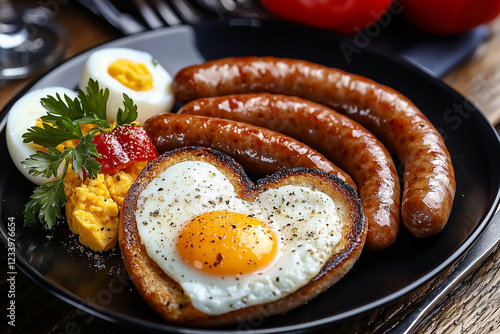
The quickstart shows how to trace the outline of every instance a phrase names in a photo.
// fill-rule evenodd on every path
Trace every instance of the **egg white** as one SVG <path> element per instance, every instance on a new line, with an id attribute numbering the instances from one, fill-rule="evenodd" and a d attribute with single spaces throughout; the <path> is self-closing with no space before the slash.
<path id="1" fill-rule="evenodd" d="M 22 174 L 33 183 L 39 185 L 48 180 L 47 178 L 40 176 L 33 176 L 29 174 L 27 169 L 20 163 L 36 152 L 35 146 L 31 143 L 23 143 L 22 135 L 31 127 L 36 125 L 38 119 L 48 112 L 41 104 L 41 99 L 50 95 L 55 97 L 58 93 L 63 99 L 65 94 L 73 100 L 77 95 L 76 92 L 64 87 L 48 87 L 29 92 L 15 102 L 9 112 L 6 128 L 6 138 L 8 150 L 13 162 Z"/>
<path id="2" fill-rule="evenodd" d="M 170 75 L 149 53 L 127 48 L 105 48 L 93 52 L 88 59 L 82 71 L 78 87 L 84 91 L 90 78 L 97 81 L 101 89 L 108 88 L 109 92 L 109 96 L 107 104 L 107 115 L 108 121 L 112 122 L 116 120 L 116 115 L 119 108 L 123 109 L 123 95 L 124 93 L 133 100 L 137 107 L 138 114 L 137 123 L 142 124 L 149 118 L 159 113 L 168 112 L 172 109 L 174 102 L 174 96 L 171 88 L 172 80 Z M 136 91 L 122 84 L 108 73 L 108 67 L 113 63 L 120 59 L 125 59 L 144 64 L 152 76 L 153 80 L 153 88 L 146 91 Z"/>
<path id="3" fill-rule="evenodd" d="M 236 195 L 233 186 L 227 178 L 211 164 L 197 161 L 190 161 L 176 164 L 165 171 L 149 183 L 139 196 L 136 217 L 139 234 L 148 254 L 169 276 L 180 284 L 195 308 L 206 314 L 215 315 L 222 314 L 245 307 L 275 301 L 299 289 L 316 276 L 330 256 L 341 237 L 341 224 L 332 199 L 324 193 L 308 187 L 290 185 L 265 191 L 252 203 L 243 200 Z M 184 223 L 200 214 L 217 210 L 225 210 L 254 215 L 257 219 L 267 223 L 277 236 L 279 243 L 277 257 L 271 265 L 260 271 L 242 275 L 225 277 L 204 273 L 188 265 L 176 251 L 175 241 Z"/>

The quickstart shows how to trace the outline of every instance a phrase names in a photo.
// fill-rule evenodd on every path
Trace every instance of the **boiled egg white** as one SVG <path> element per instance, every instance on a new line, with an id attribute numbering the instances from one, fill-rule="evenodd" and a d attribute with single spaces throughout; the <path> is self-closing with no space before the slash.
<path id="1" fill-rule="evenodd" d="M 35 145 L 31 143 L 23 143 L 22 135 L 27 132 L 27 129 L 36 125 L 39 118 L 48 112 L 41 104 L 41 99 L 50 95 L 55 97 L 58 93 L 62 99 L 66 95 L 72 99 L 78 96 L 76 92 L 64 87 L 47 87 L 29 92 L 15 102 L 9 112 L 6 128 L 6 140 L 9 153 L 15 165 L 24 176 L 34 183 L 39 185 L 48 180 L 47 178 L 40 176 L 33 176 L 28 174 L 28 170 L 20 163 L 38 150 Z"/>
<path id="2" fill-rule="evenodd" d="M 296 291 L 312 280 L 320 271 L 331 255 L 341 239 L 341 223 L 332 198 L 311 186 L 288 185 L 265 190 L 254 202 L 245 201 L 237 195 L 231 182 L 212 164 L 199 161 L 184 161 L 169 167 L 149 183 L 139 195 L 135 216 L 140 237 L 149 257 L 155 261 L 164 272 L 181 285 L 194 307 L 205 314 L 217 315 L 247 307 L 275 301 Z"/>
<path id="3" fill-rule="evenodd" d="M 127 48 L 105 48 L 93 52 L 88 59 L 82 71 L 78 87 L 84 91 L 90 78 L 98 82 L 101 89 L 107 88 L 110 92 L 107 104 L 107 113 L 108 121 L 112 122 L 116 120 L 116 115 L 119 108 L 123 109 L 123 93 L 131 98 L 137 106 L 138 116 L 137 121 L 141 125 L 149 118 L 159 113 L 171 111 L 174 102 L 174 98 L 171 87 L 172 79 L 170 75 L 149 53 Z"/>

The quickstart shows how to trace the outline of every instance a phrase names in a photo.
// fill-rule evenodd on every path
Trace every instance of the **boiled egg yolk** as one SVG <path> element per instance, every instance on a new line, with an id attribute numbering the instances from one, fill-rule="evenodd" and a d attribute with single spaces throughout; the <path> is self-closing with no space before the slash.
<path id="1" fill-rule="evenodd" d="M 222 210 L 204 213 L 190 220 L 181 230 L 177 239 L 176 247 L 183 260 L 193 267 L 204 272 L 217 275 L 238 275 L 253 272 L 264 268 L 274 261 L 278 248 L 278 243 L 275 233 L 265 224 L 256 218 L 239 213 Z"/>
<path id="2" fill-rule="evenodd" d="M 133 90 L 138 91 L 144 91 L 149 90 L 153 88 L 153 78 L 145 64 L 137 62 L 132 61 L 127 59 L 119 59 L 114 62 L 108 67 L 108 73 L 122 84 L 127 87 Z"/>

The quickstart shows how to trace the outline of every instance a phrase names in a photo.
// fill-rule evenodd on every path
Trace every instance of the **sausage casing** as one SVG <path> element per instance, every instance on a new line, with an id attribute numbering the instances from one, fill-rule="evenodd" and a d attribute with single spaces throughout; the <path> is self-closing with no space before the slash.
<path id="1" fill-rule="evenodd" d="M 314 149 L 288 136 L 266 129 L 244 123 L 202 116 L 184 115 L 168 113 L 155 116 L 147 120 L 143 126 L 160 153 L 177 148 L 187 146 L 202 146 L 215 149 L 231 156 L 242 165 L 250 175 L 263 176 L 279 171 L 297 167 L 314 168 L 334 174 L 352 186 L 356 187 L 351 177 Z"/>
<path id="2" fill-rule="evenodd" d="M 195 100 L 181 107 L 178 113 L 224 118 L 268 128 L 292 137 L 314 148 L 351 176 L 357 185 L 369 226 L 366 247 L 371 250 L 385 249 L 395 241 L 399 230 L 400 220 L 400 184 L 396 169 L 389 153 L 377 138 L 357 123 L 325 106 L 295 97 L 264 93 L 258 94 L 246 94 L 200 99 Z"/>
<path id="3" fill-rule="evenodd" d="M 456 186 L 453 166 L 450 155 L 440 134 L 426 117 L 411 101 L 395 90 L 366 78 L 336 69 L 300 60 L 269 57 L 243 57 L 214 60 L 200 65 L 188 67 L 178 72 L 174 79 L 173 89 L 177 99 L 182 102 L 204 97 L 254 92 L 267 92 L 298 96 L 323 104 L 349 116 L 373 133 L 404 166 L 402 203 L 401 208 L 402 221 L 411 233 L 418 237 L 427 237 L 435 234 L 443 229 L 451 212 Z"/>

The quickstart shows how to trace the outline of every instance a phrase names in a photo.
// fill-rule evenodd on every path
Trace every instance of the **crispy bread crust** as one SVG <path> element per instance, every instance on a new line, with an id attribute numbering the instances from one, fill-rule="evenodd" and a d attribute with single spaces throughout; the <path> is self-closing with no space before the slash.
<path id="1" fill-rule="evenodd" d="M 334 284 L 350 270 L 360 255 L 366 239 L 367 227 L 359 198 L 353 188 L 331 174 L 310 169 L 298 168 L 274 174 L 254 184 L 246 175 L 241 167 L 231 158 L 217 151 L 199 147 L 188 147 L 167 152 L 147 165 L 129 191 L 124 203 L 120 221 L 119 234 L 119 244 L 126 269 L 139 292 L 151 307 L 167 321 L 187 326 L 210 327 L 226 325 L 283 313 L 307 302 Z M 216 166 L 235 186 L 237 194 L 244 199 L 252 202 L 263 190 L 290 184 L 313 185 L 333 198 L 335 202 L 343 203 L 339 211 L 343 214 L 344 225 L 343 236 L 336 253 L 332 256 L 315 278 L 297 291 L 277 301 L 245 308 L 219 315 L 207 315 L 194 308 L 178 283 L 165 274 L 154 261 L 149 258 L 138 233 L 135 215 L 138 197 L 144 188 L 160 173 L 176 163 L 193 160 L 209 162 Z"/>

